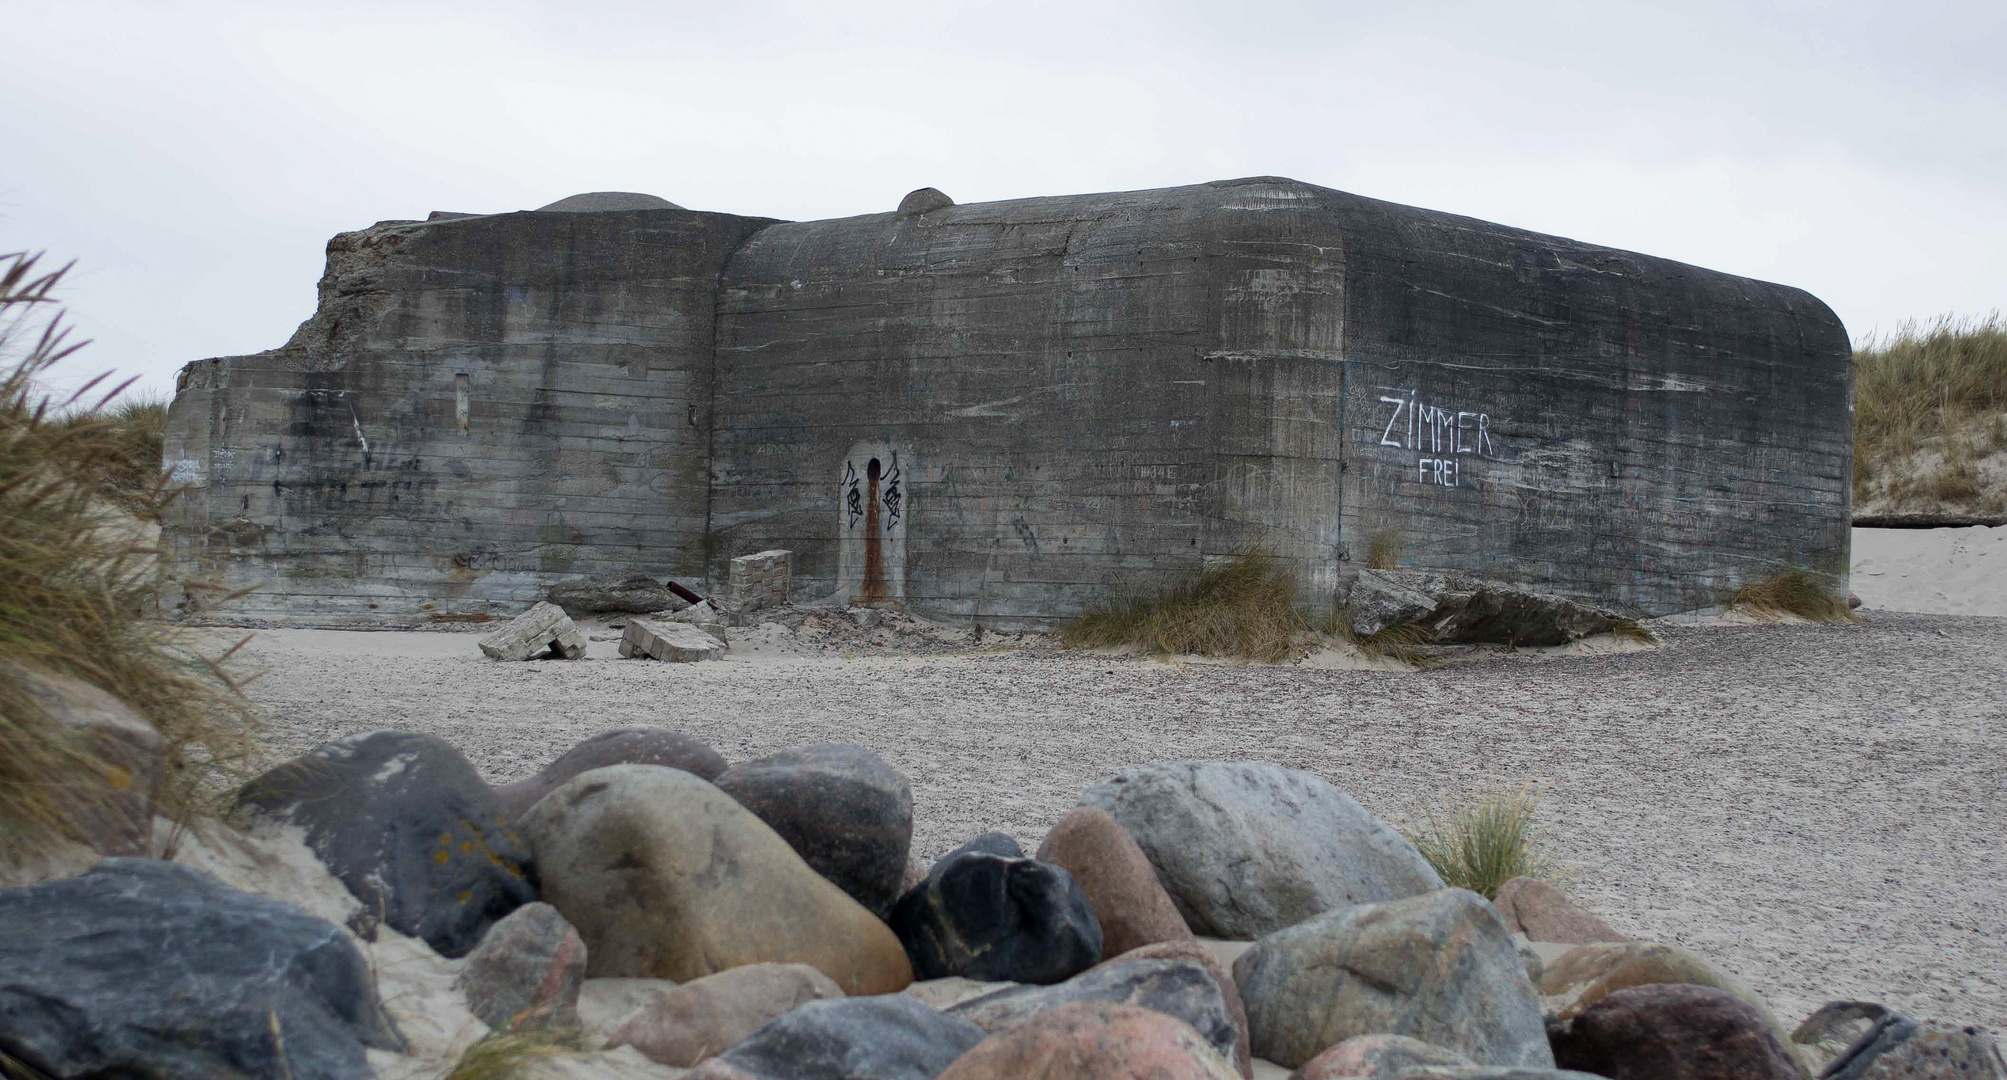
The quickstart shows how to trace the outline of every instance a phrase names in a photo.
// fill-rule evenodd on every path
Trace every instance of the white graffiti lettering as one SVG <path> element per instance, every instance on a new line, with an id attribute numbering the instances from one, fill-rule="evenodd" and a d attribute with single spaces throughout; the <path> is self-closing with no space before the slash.
<path id="1" fill-rule="evenodd" d="M 1377 445 L 1421 452 L 1417 460 L 1416 481 L 1437 486 L 1458 488 L 1461 469 L 1459 458 L 1466 455 L 1495 458 L 1498 451 L 1487 412 L 1458 409 L 1422 400 L 1416 390 L 1399 391 L 1399 396 L 1380 395 L 1379 402 L 1394 406 L 1382 429 Z"/>

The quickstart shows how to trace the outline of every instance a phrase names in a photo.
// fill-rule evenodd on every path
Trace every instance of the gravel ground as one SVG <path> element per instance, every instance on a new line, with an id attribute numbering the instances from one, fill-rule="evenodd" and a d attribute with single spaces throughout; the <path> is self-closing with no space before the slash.
<path id="1" fill-rule="evenodd" d="M 1602 656 L 1495 656 L 1419 673 L 1221 667 L 1031 650 L 928 657 L 748 655 L 700 665 L 605 661 L 613 645 L 595 642 L 591 660 L 508 664 L 483 660 L 468 634 L 261 631 L 248 652 L 269 670 L 250 690 L 269 712 L 272 748 L 289 753 L 341 735 L 384 728 L 433 732 L 455 743 L 495 782 L 518 779 L 602 727 L 654 723 L 688 730 L 736 761 L 815 741 L 858 741 L 878 751 L 913 781 L 917 854 L 931 858 L 981 830 L 1005 828 L 1031 848 L 1092 781 L 1117 768 L 1172 759 L 1264 759 L 1319 774 L 1397 824 L 1487 790 L 1539 779 L 1547 791 L 1539 813 L 1554 853 L 1574 870 L 1567 891 L 1626 933 L 1685 946 L 1712 958 L 1766 994 L 1788 1024 L 1831 998 L 1878 1000 L 1912 1015 L 2007 1028 L 2007 666 L 2007 618 L 1866 612 L 1863 626 L 1669 627 L 1663 650 Z"/>

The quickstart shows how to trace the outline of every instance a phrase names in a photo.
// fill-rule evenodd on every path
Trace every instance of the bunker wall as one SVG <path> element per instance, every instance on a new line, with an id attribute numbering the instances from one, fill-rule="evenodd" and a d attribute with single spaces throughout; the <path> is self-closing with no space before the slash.
<path id="1" fill-rule="evenodd" d="M 1462 218 L 1346 196 L 1331 203 L 1348 247 L 1345 441 L 1352 460 L 1343 505 L 1347 556 L 1364 562 L 1377 544 L 1407 566 L 1460 569 L 1639 613 L 1664 614 L 1722 603 L 1741 585 L 1790 569 L 1817 570 L 1845 593 L 1851 518 L 1851 351 L 1843 326 L 1825 305 L 1799 290 Z"/>
<path id="2" fill-rule="evenodd" d="M 331 625 L 388 623 L 518 612 L 562 577 L 642 570 L 665 576 L 703 564 L 713 311 L 718 270 L 730 249 L 765 221 L 670 210 L 594 214 L 526 213 L 382 225 L 332 240 L 319 310 L 282 350 L 190 364 L 171 412 L 166 458 L 179 481 L 192 486 L 166 530 L 177 564 L 256 591 L 231 605 L 232 617 Z"/>

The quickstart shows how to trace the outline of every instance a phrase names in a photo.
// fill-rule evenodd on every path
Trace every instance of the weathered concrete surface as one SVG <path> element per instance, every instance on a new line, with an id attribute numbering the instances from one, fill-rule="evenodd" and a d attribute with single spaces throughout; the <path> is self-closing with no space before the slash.
<path id="1" fill-rule="evenodd" d="M 797 592 L 836 591 L 1000 626 L 1043 625 L 1129 582 L 1262 543 L 1302 567 L 1310 600 L 1327 603 L 1382 533 L 1402 552 L 1402 565 L 1456 570 L 1651 614 L 1707 605 L 1744 581 L 1802 564 L 1844 578 L 1847 546 L 1850 348 L 1838 319 L 1805 292 L 1270 177 L 1170 189 L 952 206 L 928 212 L 773 225 L 754 236 L 728 262 L 720 306 L 712 526 L 720 552 L 792 547 Z"/>
<path id="2" fill-rule="evenodd" d="M 639 571 L 665 577 L 703 565 L 714 294 L 724 256 L 766 220 L 678 210 L 570 211 L 559 203 L 551 211 L 384 223 L 331 240 L 319 309 L 281 350 L 199 362 L 183 369 L 171 414 L 165 458 L 178 483 L 191 485 L 163 532 L 176 565 L 260 589 L 230 607 L 232 617 L 318 625 L 413 623 L 437 617 L 515 614 L 563 580 Z"/>
<path id="3" fill-rule="evenodd" d="M 957 205 L 930 198 L 882 215 L 786 224 L 669 209 L 532 213 L 385 225 L 335 238 L 320 312 L 280 352 L 191 365 L 175 407 L 168 458 L 198 493 L 168 530 L 177 560 L 270 584 L 241 613 L 299 622 L 515 609 L 563 575 L 705 570 L 715 586 L 737 555 L 790 548 L 793 592 L 1009 628 L 1046 626 L 1119 589 L 1262 543 L 1300 568 L 1313 606 L 1334 603 L 1376 544 L 1406 567 L 1461 571 L 1634 613 L 1659 614 L 1717 603 L 1741 583 L 1802 565 L 1846 582 L 1851 441 L 1848 337 L 1831 311 L 1803 291 L 1266 176 L 1161 190 Z M 456 418 L 456 379 L 471 398 L 465 432 Z"/>

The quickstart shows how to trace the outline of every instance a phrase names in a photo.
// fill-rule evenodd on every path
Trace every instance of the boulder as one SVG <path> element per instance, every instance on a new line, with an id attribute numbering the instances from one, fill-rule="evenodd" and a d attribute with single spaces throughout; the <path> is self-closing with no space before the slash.
<path id="1" fill-rule="evenodd" d="M 62 792 L 63 828 L 69 837 L 104 855 L 151 855 L 155 789 L 161 778 L 164 758 L 163 740 L 153 725 L 111 694 L 79 680 L 44 669 L 0 661 L 0 679 L 12 682 L 45 719 L 74 736 L 77 748 L 89 756 L 94 766 L 68 777 Z"/>
<path id="2" fill-rule="evenodd" d="M 0 1052 L 49 1077 L 119 1076 L 157 1080 L 206 1080 L 219 1077 L 371 1079 L 364 1047 L 401 1051 L 404 1044 L 383 1014 L 368 966 L 353 941 L 340 927 L 285 903 L 239 892 L 192 868 L 150 859 L 110 858 L 79 877 L 0 891 L 0 995 Z"/>
<path id="3" fill-rule="evenodd" d="M 1615 991 L 1568 1021 L 1557 1021 L 1548 1032 L 1557 1066 L 1624 1080 L 1798 1080 L 1798 1065 L 1773 1033 L 1764 1015 L 1735 995 L 1713 987 L 1678 984 L 1656 984 Z"/>
<path id="4" fill-rule="evenodd" d="M 1026 858 L 1025 854 L 1016 840 L 1006 833 L 994 831 L 979 835 L 935 861 L 934 867 L 939 867 L 955 856 L 971 852 L 979 852 L 1007 858 Z"/>
<path id="5" fill-rule="evenodd" d="M 631 1045 L 655 1062 L 687 1069 L 728 1050 L 774 1020 L 808 1001 L 844 997 L 842 990 L 824 974 L 804 964 L 758 963 L 730 969 L 663 991 L 613 1029 L 606 1046 Z"/>
<path id="6" fill-rule="evenodd" d="M 642 614 L 667 610 L 679 610 L 688 605 L 660 581 L 645 574 L 626 574 L 563 583 L 552 587 L 547 598 L 572 617 L 601 613 L 629 613 Z"/>
<path id="7" fill-rule="evenodd" d="M 1072 875 L 1093 908 L 1103 931 L 1103 956 L 1114 957 L 1144 945 L 1194 937 L 1141 848 L 1122 826 L 1099 807 L 1080 806 L 1067 813 L 1055 824 L 1038 849 L 1037 860 L 1062 867 Z"/>
<path id="8" fill-rule="evenodd" d="M 697 662 L 722 658 L 727 652 L 726 641 L 696 626 L 631 618 L 626 624 L 618 647 L 619 655 L 625 658 L 644 658 L 669 662 Z"/>
<path id="9" fill-rule="evenodd" d="M 658 977 L 684 982 L 742 965 L 766 961 L 810 964 L 851 994 L 893 994 L 912 981 L 912 971 L 899 941 L 884 924 L 809 867 L 777 833 L 714 786 L 682 770 L 645 765 L 615 765 L 582 773 L 533 805 L 520 824 L 541 862 L 545 897 L 576 926 L 588 945 L 592 976 Z"/>
<path id="10" fill-rule="evenodd" d="M 1322 1052 L 1293 1074 L 1292 1080 L 1339 1080 L 1343 1078 L 1359 1078 L 1363 1080 L 1392 1080 L 1410 1068 L 1428 1066 L 1466 1067 L 1474 1065 L 1466 1056 L 1452 1050 L 1405 1036 L 1386 1034 L 1370 1034 L 1352 1037 Z"/>
<path id="11" fill-rule="evenodd" d="M 898 900 L 888 921 L 911 959 L 917 977 L 930 979 L 950 976 L 1044 984 L 1060 982 L 1101 961 L 1102 936 L 1092 908 L 1070 875 L 1060 868 L 1032 860 L 967 851 L 943 859 L 922 884 Z"/>
<path id="12" fill-rule="evenodd" d="M 1598 1080 L 1597 1075 L 1571 1070 L 1544 1068 L 1504 1066 L 1457 1066 L 1421 1065 L 1408 1068 L 1396 1074 L 1397 1080 Z"/>
<path id="13" fill-rule="evenodd" d="M 1169 763 L 1128 770 L 1098 782 L 1080 801 L 1104 810 L 1138 842 L 1188 926 L 1199 935 L 1250 940 L 1325 912 L 1357 904 L 1400 899 L 1442 888 L 1442 881 L 1413 845 L 1339 789 L 1309 774 L 1267 763 Z"/>
<path id="14" fill-rule="evenodd" d="M 424 941 L 445 957 L 464 957 L 498 919 L 538 897 L 534 866 L 528 846 L 515 834 L 486 782 L 460 753 L 437 736 L 382 731 L 339 739 L 277 766 L 244 785 L 236 795 L 240 810 L 302 828 L 307 844 L 334 875 L 386 926 Z"/>
<path id="15" fill-rule="evenodd" d="M 1583 944 L 1599 942 L 1623 942 L 1631 939 L 1615 931 L 1601 919 L 1578 908 L 1560 890 L 1545 882 L 1525 877 L 1514 877 L 1500 887 L 1493 901 L 1512 931 L 1524 935 L 1532 941 L 1570 944 Z"/>
<path id="16" fill-rule="evenodd" d="M 1041 1015 L 1039 1021 L 992 1035 L 939 1074 L 939 1080 L 1203 1080 L 1235 1080 L 1239 1075 L 1199 1033 L 1172 1016 L 1132 1005 L 1082 1001 Z"/>
<path id="17" fill-rule="evenodd" d="M 1201 962 L 1188 958 L 1123 958 L 1103 963 L 1064 982 L 1048 986 L 1026 986 L 1004 989 L 961 1003 L 946 1010 L 950 1015 L 968 1021 L 990 1034 L 1011 1029 L 1064 1006 L 1081 1002 L 1103 1002 L 1135 1005 L 1173 1016 L 1191 1026 L 1225 1059 L 1232 1063 L 1241 1037 L 1232 1010 L 1210 970 Z"/>
<path id="18" fill-rule="evenodd" d="M 825 744 L 787 751 L 731 767 L 712 781 L 781 835 L 810 866 L 882 919 L 898 898 L 912 835 L 912 796 L 908 780 L 868 748 L 853 744 Z"/>
<path id="19" fill-rule="evenodd" d="M 1614 992 L 1632 987 L 1660 984 L 1686 984 L 1723 989 L 1755 1007 L 1781 1045 L 1791 1047 L 1789 1031 L 1780 1024 L 1766 1002 L 1746 984 L 1697 955 L 1672 946 L 1640 942 L 1592 943 L 1568 951 L 1545 966 L 1540 987 L 1546 1006 L 1558 1021 L 1568 1021 Z"/>
<path id="20" fill-rule="evenodd" d="M 932 1080 L 983 1039 L 983 1032 L 901 994 L 875 997 L 809 1002 L 783 1015 L 720 1056 L 707 1061 L 685 1080 Z"/>
<path id="21" fill-rule="evenodd" d="M 1398 572 L 1366 568 L 1360 569 L 1350 591 L 1346 612 L 1352 634 L 1365 637 L 1393 627 L 1418 623 L 1436 610 L 1435 596 L 1418 588 Z"/>
<path id="22" fill-rule="evenodd" d="M 1266 936 L 1240 957 L 1233 969 L 1248 1014 L 1253 1054 L 1292 1068 L 1304 1065 L 1325 1050 L 1357 1035 L 1381 1033 L 1404 1035 L 1456 1051 L 1479 1064 L 1553 1068 L 1538 996 L 1526 977 L 1512 937 L 1495 909 L 1479 895 L 1462 889 L 1443 889 L 1408 899 L 1342 908 Z"/>
<path id="23" fill-rule="evenodd" d="M 578 1022 L 577 1001 L 587 968 L 587 948 L 576 930 L 548 903 L 535 902 L 522 906 L 495 924 L 470 954 L 455 981 L 466 997 L 471 1012 L 492 1028 L 503 1030 L 520 1027 L 574 1028 Z"/>
<path id="24" fill-rule="evenodd" d="M 520 817 L 531 805 L 570 779 L 587 771 L 616 764 L 648 764 L 680 769 L 710 781 L 727 768 L 726 760 L 713 749 L 687 734 L 662 727 L 626 727 L 603 731 L 584 739 L 530 778 L 495 787 L 495 798 L 512 821 Z"/>
<path id="25" fill-rule="evenodd" d="M 1243 1002 L 1231 972 L 1210 947 L 1196 939 L 1185 939 L 1142 946 L 1123 954 L 1115 960 L 1166 959 L 1172 958 L 1196 960 L 1205 966 L 1219 987 L 1231 1013 L 1238 1034 L 1231 1061 L 1243 1076 L 1251 1076 L 1251 1054 L 1248 1021 Z"/>
<path id="26" fill-rule="evenodd" d="M 1920 1023 L 1900 1014 L 1887 1013 L 1822 1072 L 1822 1080 L 2002 1080 L 2007 1077 L 2007 1066 L 1994 1036 L 1983 1028 L 1926 1021 Z"/>
<path id="27" fill-rule="evenodd" d="M 524 661 L 545 655 L 571 660 L 585 656 L 586 641 L 562 608 L 546 601 L 541 601 L 502 627 L 482 637 L 478 644 L 483 653 L 495 660 Z"/>

